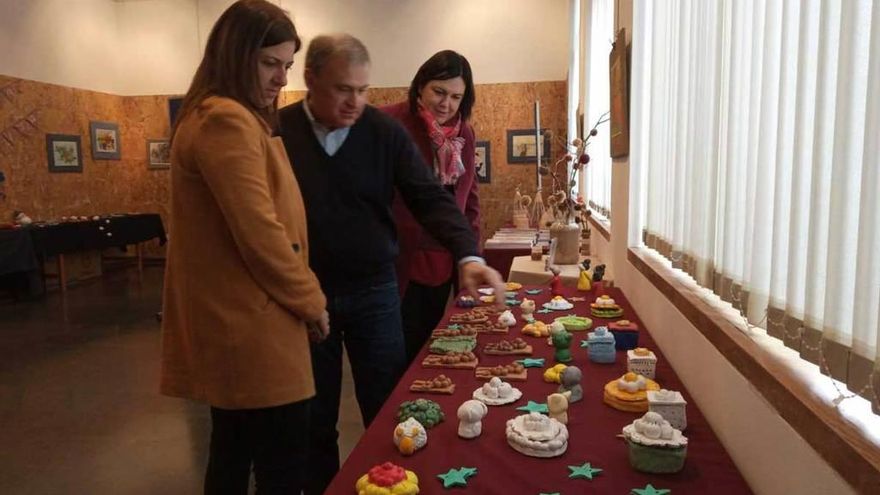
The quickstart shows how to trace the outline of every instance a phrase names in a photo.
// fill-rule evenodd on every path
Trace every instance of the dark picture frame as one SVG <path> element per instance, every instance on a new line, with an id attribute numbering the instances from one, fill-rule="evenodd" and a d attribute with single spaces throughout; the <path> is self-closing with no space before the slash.
<path id="1" fill-rule="evenodd" d="M 121 143 L 118 124 L 110 122 L 90 121 L 90 134 L 92 154 L 92 158 L 96 160 L 121 160 Z"/>
<path id="2" fill-rule="evenodd" d="M 535 129 L 512 129 L 507 131 L 507 159 L 508 163 L 536 163 Z M 541 133 L 543 137 L 543 161 L 549 161 L 550 139 L 546 129 L 541 129 Z"/>
<path id="3" fill-rule="evenodd" d="M 83 163 L 81 145 L 81 137 L 77 135 L 53 134 L 47 134 L 46 139 L 47 159 L 49 172 L 56 173 L 82 173 L 83 169 Z"/>
<path id="4" fill-rule="evenodd" d="M 490 141 L 475 141 L 475 159 L 474 163 L 476 176 L 479 183 L 491 183 L 491 150 Z"/>
<path id="5" fill-rule="evenodd" d="M 629 119 L 628 62 L 625 29 L 621 28 L 618 32 L 609 57 L 610 87 L 610 157 L 617 158 L 628 156 L 629 151 Z"/>
<path id="6" fill-rule="evenodd" d="M 168 97 L 169 121 L 169 128 L 173 129 L 180 109 L 181 109 L 184 97 L 181 96 L 177 97 Z"/>
<path id="7" fill-rule="evenodd" d="M 147 139 L 146 144 L 148 169 L 155 170 L 170 169 L 170 140 L 166 139 Z"/>

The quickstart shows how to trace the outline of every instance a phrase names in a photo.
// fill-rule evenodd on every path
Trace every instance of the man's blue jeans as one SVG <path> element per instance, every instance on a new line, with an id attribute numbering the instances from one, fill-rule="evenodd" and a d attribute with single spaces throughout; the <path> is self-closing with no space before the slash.
<path id="1" fill-rule="evenodd" d="M 311 402 L 311 414 L 308 477 L 306 495 L 321 495 L 339 469 L 339 457 L 337 424 L 339 413 L 342 367 L 342 347 L 344 343 L 351 364 L 356 396 L 365 428 L 370 424 L 402 375 L 406 361 L 405 347 L 401 321 L 400 301 L 396 280 L 341 295 L 328 295 L 328 311 L 330 319 L 330 334 L 324 342 L 312 346 L 312 359 L 317 395 Z"/>

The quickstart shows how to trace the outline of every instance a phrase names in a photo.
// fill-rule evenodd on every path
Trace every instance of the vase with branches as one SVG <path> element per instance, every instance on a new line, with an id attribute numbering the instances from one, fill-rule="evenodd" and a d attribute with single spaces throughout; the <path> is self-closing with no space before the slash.
<path id="1" fill-rule="evenodd" d="M 551 192 L 547 201 L 547 206 L 550 211 L 552 220 L 548 218 L 541 227 L 549 227 L 551 238 L 557 238 L 555 262 L 559 264 L 575 264 L 579 262 L 580 233 L 590 213 L 581 195 L 576 192 L 576 175 L 590 163 L 590 157 L 587 152 L 590 140 L 598 134 L 598 127 L 611 119 L 607 111 L 598 118 L 594 125 L 583 138 L 576 138 L 570 143 L 563 143 L 567 152 L 551 166 L 540 165 L 539 171 L 542 175 L 551 177 Z"/>

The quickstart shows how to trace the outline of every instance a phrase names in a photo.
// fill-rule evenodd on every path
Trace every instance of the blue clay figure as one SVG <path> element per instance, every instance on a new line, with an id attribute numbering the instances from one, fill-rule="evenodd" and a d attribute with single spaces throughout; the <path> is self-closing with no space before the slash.
<path id="1" fill-rule="evenodd" d="M 616 358 L 615 339 L 613 334 L 604 326 L 599 326 L 592 332 L 588 332 L 588 354 L 590 361 L 598 363 L 614 363 Z"/>

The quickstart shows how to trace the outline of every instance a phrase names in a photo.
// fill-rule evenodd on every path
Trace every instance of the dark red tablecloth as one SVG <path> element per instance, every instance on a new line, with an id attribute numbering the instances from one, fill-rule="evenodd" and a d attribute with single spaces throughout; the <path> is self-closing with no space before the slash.
<path id="1" fill-rule="evenodd" d="M 625 495 L 650 483 L 656 488 L 670 488 L 673 494 L 747 494 L 751 491 L 675 373 L 659 351 L 638 317 L 619 289 L 598 287 L 587 294 L 570 289 L 566 296 L 586 296 L 586 302 L 575 302 L 574 310 L 535 315 L 545 323 L 565 314 L 589 315 L 589 303 L 599 294 L 608 294 L 623 306 L 626 318 L 638 322 L 641 329 L 639 345 L 653 350 L 658 356 L 656 380 L 663 388 L 681 391 L 687 401 L 688 428 L 683 432 L 689 439 L 685 468 L 677 474 L 653 475 L 637 472 L 629 464 L 627 447 L 619 435 L 623 427 L 642 415 L 615 410 L 602 402 L 604 384 L 626 373 L 626 352 L 618 351 L 616 364 L 591 363 L 580 344 L 587 332 L 576 332 L 572 344 L 574 362 L 583 372 L 584 399 L 569 408 L 569 445 L 566 453 L 554 459 L 537 459 L 520 454 L 507 444 L 504 429 L 507 420 L 524 413 L 515 409 L 531 400 L 542 403 L 559 386 L 543 382 L 543 370 L 553 364 L 553 349 L 543 339 L 524 337 L 534 348 L 536 357 L 546 357 L 545 368 L 530 368 L 527 382 L 510 382 L 523 392 L 523 397 L 513 404 L 489 408 L 481 436 L 470 441 L 457 437 L 457 409 L 484 382 L 476 379 L 472 370 L 426 369 L 420 363 L 426 349 L 408 370 L 372 425 L 368 428 L 327 491 L 331 494 L 353 493 L 356 480 L 373 466 L 389 460 L 418 474 L 422 494 L 458 493 L 520 495 L 558 492 L 563 495 L 592 493 Z M 428 431 L 428 445 L 409 458 L 401 455 L 392 442 L 398 404 L 420 397 L 428 398 L 440 403 L 447 420 Z M 407 390 L 412 380 L 430 378 L 443 372 L 457 384 L 454 395 L 416 394 Z M 479 471 L 465 486 L 445 490 L 437 475 L 459 467 L 475 467 Z M 477 352 L 481 365 L 506 364 L 517 358 L 509 356 L 486 356 L 479 351 L 485 343 L 506 338 L 500 335 L 479 336 Z M 604 470 L 592 480 L 568 479 L 570 465 L 581 465 L 586 462 Z M 513 311 L 519 321 L 507 338 L 518 337 L 523 326 L 517 306 Z M 541 295 L 531 296 L 539 305 L 550 298 L 545 287 Z M 593 318 L 595 327 L 609 321 Z M 445 318 L 461 309 L 449 308 Z"/>
<path id="2" fill-rule="evenodd" d="M 487 264 L 496 270 L 501 274 L 502 278 L 507 279 L 514 258 L 520 256 L 527 256 L 531 254 L 531 248 L 524 248 L 517 245 L 496 244 L 484 246 L 483 252 L 483 256 Z"/>

